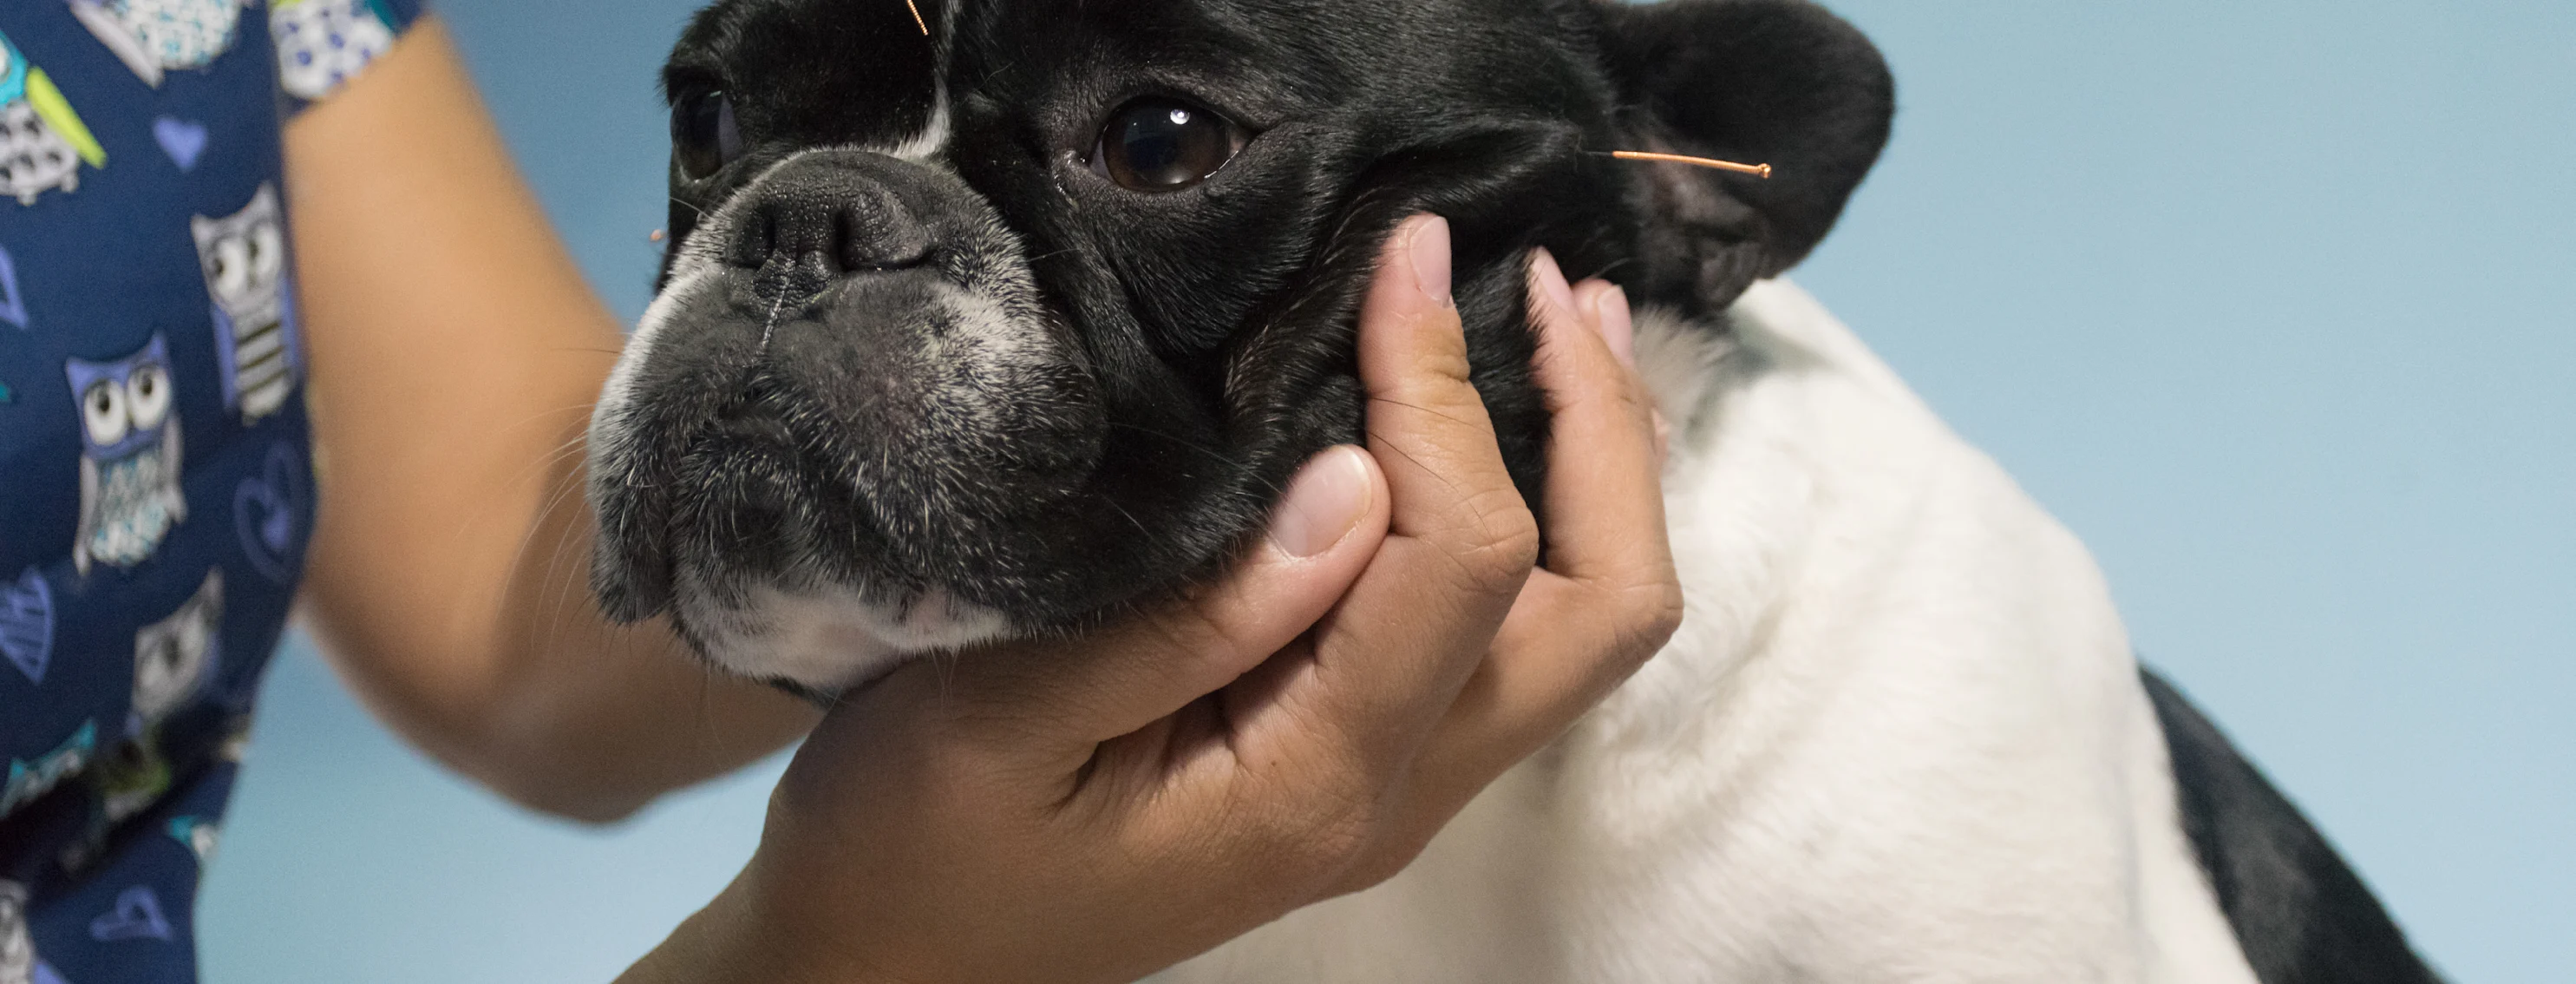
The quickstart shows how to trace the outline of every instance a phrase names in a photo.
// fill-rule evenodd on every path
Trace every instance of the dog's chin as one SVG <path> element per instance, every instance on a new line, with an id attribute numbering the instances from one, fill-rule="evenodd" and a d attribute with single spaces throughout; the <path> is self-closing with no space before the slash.
<path id="1" fill-rule="evenodd" d="M 707 661 L 727 673 L 769 684 L 819 703 L 877 679 L 918 657 L 1006 639 L 1019 633 L 1004 613 L 959 599 L 949 590 L 935 588 L 892 599 L 837 583 L 791 587 L 769 582 L 740 592 L 738 603 L 723 603 L 694 583 L 699 579 L 684 570 L 677 583 L 677 616 L 684 630 Z"/>

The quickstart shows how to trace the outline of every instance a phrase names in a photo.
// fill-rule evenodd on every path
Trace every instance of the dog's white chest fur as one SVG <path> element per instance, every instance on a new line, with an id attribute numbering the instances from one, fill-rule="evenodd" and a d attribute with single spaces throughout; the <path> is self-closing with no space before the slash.
<path id="1" fill-rule="evenodd" d="M 1848 330 L 1796 286 L 1759 283 L 1737 304 L 1731 341 L 1640 313 L 1638 355 L 1678 436 L 1666 479 L 1671 534 L 1689 606 L 1684 626 L 1662 654 L 1556 746 L 1501 779 L 1399 877 L 1371 891 L 1310 907 L 1171 972 L 1160 980 L 1323 984 L 1467 982 L 1968 981 L 2252 983 L 2253 977 L 2178 827 L 2164 743 L 2101 577 L 2085 550 L 1983 455 L 1952 434 Z"/>

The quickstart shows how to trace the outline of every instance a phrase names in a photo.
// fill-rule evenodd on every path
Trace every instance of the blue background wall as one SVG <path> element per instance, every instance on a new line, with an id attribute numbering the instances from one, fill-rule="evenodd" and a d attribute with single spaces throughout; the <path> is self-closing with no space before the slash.
<path id="1" fill-rule="evenodd" d="M 1843 2 L 1838 5 L 1886 48 L 1903 89 L 1896 143 L 1836 234 L 1800 274 L 1966 434 L 1993 452 L 2100 553 L 2142 648 L 2197 696 L 2343 846 L 2429 953 L 2462 982 L 2563 981 L 2576 958 L 2576 712 L 2576 335 L 2576 6 L 2558 0 L 2300 5 L 2181 0 L 2152 4 Z M 387 737 L 347 700 L 307 648 L 280 660 L 256 757 L 207 898 L 208 979 L 216 983 L 603 981 L 715 891 L 751 847 L 771 769 L 678 797 L 634 824 L 595 833 L 524 816 L 443 775 Z M 663 120 L 650 92 L 655 65 L 691 4 L 682 0 L 442 0 L 526 169 L 601 290 L 631 319 L 644 304 L 662 206 Z"/>

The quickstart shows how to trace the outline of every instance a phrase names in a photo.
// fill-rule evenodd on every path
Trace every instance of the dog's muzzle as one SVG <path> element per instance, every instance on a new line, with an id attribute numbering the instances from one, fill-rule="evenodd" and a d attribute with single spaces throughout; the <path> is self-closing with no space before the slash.
<path id="1" fill-rule="evenodd" d="M 1075 344 L 1038 304 L 1022 250 L 979 195 L 939 168 L 861 150 L 808 151 L 771 168 L 690 232 L 665 288 L 631 341 L 593 417 L 589 493 L 602 526 L 592 579 L 610 615 L 630 621 L 669 611 L 682 633 L 713 661 L 742 674 L 828 692 L 910 653 L 977 642 L 1009 631 L 1003 603 L 1013 577 L 1049 559 L 1015 556 L 1016 533 L 1078 494 L 1097 466 L 1106 419 Z"/>

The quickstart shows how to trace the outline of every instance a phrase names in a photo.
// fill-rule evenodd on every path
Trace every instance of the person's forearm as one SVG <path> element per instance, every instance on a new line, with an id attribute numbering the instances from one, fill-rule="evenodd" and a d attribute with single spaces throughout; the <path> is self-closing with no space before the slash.
<path id="1" fill-rule="evenodd" d="M 582 425 L 623 339 L 516 175 L 440 23 L 426 19 L 347 91 L 296 119 L 286 132 L 290 201 L 309 360 L 321 505 L 303 600 L 338 668 L 377 712 L 434 755 L 530 806 L 597 820 L 623 814 L 664 790 L 736 767 L 775 748 L 809 726 L 813 712 L 766 690 L 707 676 L 658 626 L 629 631 L 605 626 L 590 603 L 585 580 L 590 521 L 579 487 Z"/>

